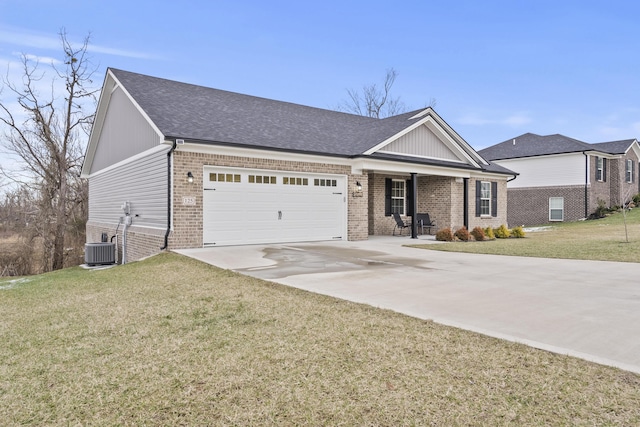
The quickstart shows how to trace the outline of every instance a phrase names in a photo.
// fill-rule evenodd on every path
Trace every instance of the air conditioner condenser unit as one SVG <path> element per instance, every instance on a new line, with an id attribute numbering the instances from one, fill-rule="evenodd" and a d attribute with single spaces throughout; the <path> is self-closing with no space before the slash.
<path id="1" fill-rule="evenodd" d="M 90 266 L 113 264 L 115 263 L 115 243 L 105 242 L 98 243 L 85 243 L 85 263 Z"/>

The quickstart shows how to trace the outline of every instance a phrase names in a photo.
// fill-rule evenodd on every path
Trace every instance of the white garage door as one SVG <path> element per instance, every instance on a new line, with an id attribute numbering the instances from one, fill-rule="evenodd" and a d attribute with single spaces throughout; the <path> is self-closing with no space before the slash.
<path id="1" fill-rule="evenodd" d="M 292 172 L 280 172 L 244 169 L 234 169 L 205 167 L 203 187 L 203 246 L 221 246 L 228 245 L 333 240 L 346 239 L 346 177 L 339 175 L 305 174 Z"/>

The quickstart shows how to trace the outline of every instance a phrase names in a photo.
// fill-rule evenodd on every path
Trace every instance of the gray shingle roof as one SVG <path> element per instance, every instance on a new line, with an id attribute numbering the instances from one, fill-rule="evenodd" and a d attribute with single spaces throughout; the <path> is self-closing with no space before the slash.
<path id="1" fill-rule="evenodd" d="M 416 111 L 384 119 L 377 119 L 240 94 L 163 79 L 115 69 L 111 69 L 112 72 L 166 137 L 208 142 L 226 143 L 254 147 L 346 156 L 352 156 L 360 154 L 410 125 L 415 120 L 408 120 Z"/>
<path id="2" fill-rule="evenodd" d="M 417 110 L 382 119 L 378 119 L 241 94 L 164 79 L 111 68 L 110 70 L 164 135 L 168 139 L 178 138 L 192 141 L 268 149 L 347 157 L 357 157 L 420 120 L 423 117 L 413 117 L 425 109 Z M 508 174 L 514 173 L 497 165 L 482 166 L 485 171 Z M 468 169 L 474 166 L 445 162 L 431 161 L 430 164 Z M 424 163 L 421 159 L 408 157 L 396 160 Z"/>
<path id="3" fill-rule="evenodd" d="M 478 153 L 488 160 L 499 160 L 547 155 L 589 151 L 598 151 L 610 154 L 624 154 L 633 143 L 635 139 L 624 140 L 592 144 L 581 141 L 558 134 L 543 136 L 531 133 L 527 133 L 522 135 L 478 151 Z"/>
<path id="4" fill-rule="evenodd" d="M 553 135 L 543 136 L 531 133 L 527 133 L 481 150 L 477 152 L 487 160 L 496 160 L 557 154 L 586 151 L 594 149 L 591 145 L 581 141 L 558 134 Z"/>
<path id="5" fill-rule="evenodd" d="M 634 139 L 626 139 L 628 140 L 623 140 L 607 142 L 591 144 L 593 149 L 611 154 L 625 154 L 630 147 L 636 140 Z"/>

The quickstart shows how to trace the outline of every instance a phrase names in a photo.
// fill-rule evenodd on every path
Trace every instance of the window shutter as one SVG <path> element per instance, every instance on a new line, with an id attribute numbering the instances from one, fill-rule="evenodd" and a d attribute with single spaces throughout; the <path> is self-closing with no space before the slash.
<path id="1" fill-rule="evenodd" d="M 492 196 L 491 205 L 491 214 L 493 217 L 497 217 L 497 206 L 498 208 L 497 199 L 497 182 L 491 182 L 491 198 Z"/>
<path id="2" fill-rule="evenodd" d="M 385 181 L 385 216 L 391 216 L 392 196 L 391 198 L 392 188 L 392 181 L 390 178 L 386 178 Z"/>
<path id="3" fill-rule="evenodd" d="M 602 175 L 603 173 L 602 180 L 604 182 L 608 181 L 607 180 L 606 178 L 607 174 L 607 160 L 605 157 L 603 160 L 603 168 Z"/>
<path id="4" fill-rule="evenodd" d="M 406 211 L 405 211 L 407 216 L 413 216 L 413 190 L 412 181 L 407 179 L 406 184 L 406 194 L 405 192 L 406 198 L 405 196 Z"/>
<path id="5" fill-rule="evenodd" d="M 632 160 L 631 163 L 631 178 L 630 182 L 633 183 L 635 179 L 635 164 Z"/>
<path id="6" fill-rule="evenodd" d="M 481 215 L 481 181 L 476 181 L 476 189 L 475 200 L 476 208 L 475 213 L 476 211 L 476 217 L 480 217 Z"/>

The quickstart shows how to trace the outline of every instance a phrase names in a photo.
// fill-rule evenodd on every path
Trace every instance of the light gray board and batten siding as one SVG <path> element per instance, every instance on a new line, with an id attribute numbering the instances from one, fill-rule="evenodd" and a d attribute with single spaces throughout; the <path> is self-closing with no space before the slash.
<path id="1" fill-rule="evenodd" d="M 90 173 L 94 173 L 114 164 L 158 146 L 163 138 L 141 113 L 132 102 L 121 88 L 117 87 L 112 93 L 102 129 Z"/>
<path id="2" fill-rule="evenodd" d="M 444 143 L 425 125 L 423 125 L 396 140 L 378 151 L 382 153 L 390 153 L 412 155 L 423 157 L 446 160 L 457 161 L 466 161 L 458 156 Z"/>
<path id="3" fill-rule="evenodd" d="M 167 222 L 167 182 L 168 178 L 167 161 L 167 152 L 171 146 L 165 145 L 151 150 L 146 154 L 132 161 L 94 175 L 89 181 L 89 222 L 96 223 L 108 223 L 117 225 L 119 218 L 125 214 L 121 208 L 123 202 L 130 202 L 133 225 L 145 227 L 166 228 Z"/>

